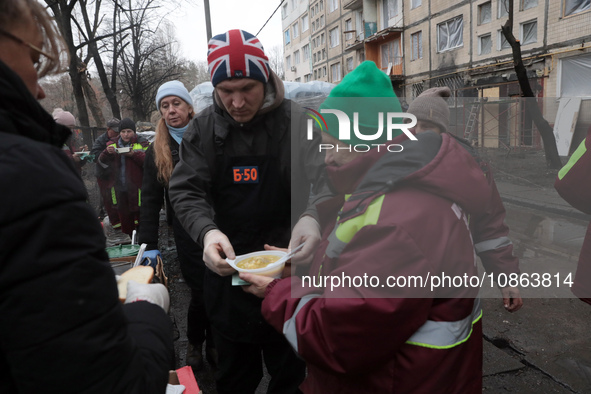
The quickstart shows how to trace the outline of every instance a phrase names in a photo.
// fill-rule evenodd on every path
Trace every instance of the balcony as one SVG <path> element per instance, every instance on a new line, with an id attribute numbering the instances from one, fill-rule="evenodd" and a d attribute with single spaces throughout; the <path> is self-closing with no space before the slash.
<path id="1" fill-rule="evenodd" d="M 364 33 L 362 32 L 358 34 L 357 34 L 354 41 L 350 43 L 346 43 L 345 47 L 345 51 L 350 51 L 362 49 L 364 48 Z"/>
<path id="2" fill-rule="evenodd" d="M 343 7 L 345 9 L 353 10 L 362 8 L 363 6 L 363 0 L 348 0 L 350 1 L 345 0 Z"/>

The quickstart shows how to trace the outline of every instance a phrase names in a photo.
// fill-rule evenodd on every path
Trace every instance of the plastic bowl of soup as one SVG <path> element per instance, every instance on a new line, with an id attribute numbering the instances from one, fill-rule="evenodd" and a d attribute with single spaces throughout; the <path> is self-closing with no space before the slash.
<path id="1" fill-rule="evenodd" d="M 131 149 L 130 147 L 119 147 L 121 148 L 116 148 L 116 151 L 121 154 L 122 153 L 128 153 L 132 150 Z"/>
<path id="2" fill-rule="evenodd" d="M 237 256 L 235 260 L 225 259 L 233 268 L 239 272 L 244 272 L 276 278 L 280 278 L 286 262 L 280 260 L 288 253 L 281 251 L 274 251 L 265 251 L 255 252 L 243 255 Z"/>

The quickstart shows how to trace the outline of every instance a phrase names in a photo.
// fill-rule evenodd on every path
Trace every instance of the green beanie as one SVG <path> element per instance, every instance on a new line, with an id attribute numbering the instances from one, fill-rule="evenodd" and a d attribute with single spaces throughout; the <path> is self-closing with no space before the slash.
<path id="1" fill-rule="evenodd" d="M 326 122 L 327 130 L 323 130 L 335 138 L 350 145 L 364 144 L 368 145 L 375 144 L 382 144 L 389 140 L 387 133 L 387 112 L 402 112 L 400 103 L 393 90 L 390 78 L 371 61 L 365 61 L 344 77 L 342 81 L 333 89 L 328 97 L 319 107 L 321 114 L 323 109 L 340 110 L 348 115 L 350 122 L 350 139 L 339 139 L 338 117 L 333 114 L 322 114 Z M 381 136 L 374 140 L 361 140 L 354 132 L 354 115 L 357 111 L 359 118 L 358 124 L 360 133 L 368 136 L 375 135 L 379 127 L 379 113 L 382 112 L 383 127 Z M 392 131 L 392 138 L 401 134 L 402 130 L 396 129 Z M 401 123 L 399 118 L 395 118 L 392 122 Z"/>

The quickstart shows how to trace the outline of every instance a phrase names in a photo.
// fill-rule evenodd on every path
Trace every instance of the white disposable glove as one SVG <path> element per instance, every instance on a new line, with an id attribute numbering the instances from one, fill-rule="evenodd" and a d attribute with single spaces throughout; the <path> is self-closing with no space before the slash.
<path id="1" fill-rule="evenodd" d="M 321 240 L 320 226 L 316 219 L 311 216 L 308 215 L 301 217 L 294 227 L 291 237 L 289 249 L 292 250 L 299 246 L 301 243 L 306 242 L 303 248 L 292 257 L 292 264 L 297 265 L 303 265 L 311 263 L 315 252 Z"/>
<path id="2" fill-rule="evenodd" d="M 164 285 L 159 283 L 147 284 L 141 284 L 133 280 L 129 280 L 127 286 L 127 294 L 125 304 L 126 304 L 138 301 L 147 301 L 163 308 L 167 314 L 169 310 L 170 300 L 168 291 Z"/>
<path id="3" fill-rule="evenodd" d="M 225 257 L 226 257 L 232 260 L 236 258 L 233 248 L 227 236 L 219 230 L 215 229 L 207 232 L 204 237 L 203 261 L 210 270 L 221 276 L 225 276 L 233 274 L 236 271 L 226 262 Z"/>

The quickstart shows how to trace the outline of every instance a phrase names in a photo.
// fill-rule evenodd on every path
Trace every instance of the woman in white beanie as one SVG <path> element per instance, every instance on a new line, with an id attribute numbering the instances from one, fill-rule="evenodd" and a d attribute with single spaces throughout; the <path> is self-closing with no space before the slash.
<path id="1" fill-rule="evenodd" d="M 154 259 L 160 255 L 158 244 L 159 212 L 165 200 L 168 224 L 173 226 L 176 247 L 182 273 L 191 290 L 192 296 L 188 311 L 187 335 L 189 342 L 186 359 L 187 364 L 198 370 L 203 367 L 202 346 L 207 334 L 207 354 L 209 363 L 214 365 L 216 356 L 203 303 L 203 279 L 205 268 L 202 258 L 202 251 L 186 232 L 174 214 L 168 196 L 168 185 L 174 167 L 179 160 L 179 149 L 183 134 L 188 128 L 191 120 L 195 114 L 192 99 L 182 82 L 178 81 L 169 81 L 159 87 L 156 97 L 156 104 L 161 116 L 156 128 L 156 138 L 147 151 L 145 160 L 140 219 L 139 242 L 148 244 L 144 256 Z"/>

